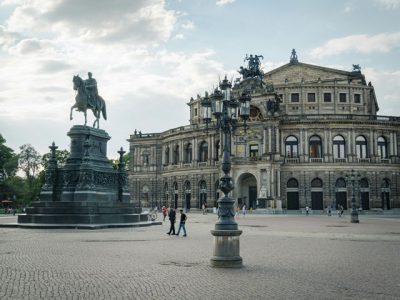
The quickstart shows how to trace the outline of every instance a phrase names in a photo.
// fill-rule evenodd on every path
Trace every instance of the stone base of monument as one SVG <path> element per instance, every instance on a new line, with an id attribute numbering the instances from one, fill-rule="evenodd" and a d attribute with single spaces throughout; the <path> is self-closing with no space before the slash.
<path id="1" fill-rule="evenodd" d="M 17 216 L 20 227 L 54 227 L 61 224 L 63 228 L 68 227 L 76 228 L 78 224 L 82 228 L 86 225 L 90 225 L 90 227 L 98 227 L 100 224 L 102 228 L 107 227 L 124 227 L 130 224 L 134 224 L 143 226 L 148 225 L 153 225 L 148 220 L 147 214 L 142 214 L 140 208 L 133 207 L 131 203 L 123 203 L 95 202 L 82 201 L 74 202 L 45 202 L 40 201 L 32 203 L 32 206 L 26 209 L 26 214 Z"/>
<path id="2" fill-rule="evenodd" d="M 64 166 L 58 166 L 55 154 L 56 145 L 51 146 L 52 156 L 45 174 L 45 183 L 41 191 L 39 201 L 34 202 L 26 210 L 26 214 L 17 216 L 19 227 L 52 228 L 92 228 L 142 226 L 161 224 L 160 222 L 148 222 L 148 213 L 142 213 L 141 209 L 130 202 L 130 196 L 127 186 L 127 176 L 123 159 L 124 150 L 120 150 L 120 162 L 117 169 L 113 168 L 107 157 L 107 143 L 110 137 L 104 130 L 77 125 L 72 127 L 68 134 L 71 140 L 71 148 L 70 155 Z"/>
<path id="3" fill-rule="evenodd" d="M 243 265 L 242 257 L 240 255 L 240 248 L 239 237 L 242 233 L 242 230 L 212 230 L 211 233 L 214 237 L 214 244 L 213 255 L 210 261 L 212 267 L 223 268 L 241 268 Z"/>

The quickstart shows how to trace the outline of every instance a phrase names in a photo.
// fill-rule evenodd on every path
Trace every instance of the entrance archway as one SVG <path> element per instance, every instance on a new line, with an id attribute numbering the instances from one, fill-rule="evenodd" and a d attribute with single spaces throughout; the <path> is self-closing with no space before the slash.
<path id="1" fill-rule="evenodd" d="M 361 206 L 362 210 L 368 210 L 370 209 L 369 198 L 369 184 L 367 179 L 366 178 L 362 178 L 360 181 L 360 190 L 361 202 Z"/>
<path id="2" fill-rule="evenodd" d="M 287 210 L 299 210 L 300 206 L 299 205 L 299 192 L 298 185 L 299 187 L 298 181 L 294 178 L 290 178 L 287 183 Z"/>
<path id="3" fill-rule="evenodd" d="M 257 181 L 255 176 L 249 173 L 245 173 L 241 175 L 240 175 L 237 181 L 238 204 L 241 208 L 241 206 L 246 205 L 246 208 L 251 209 L 249 208 L 256 209 L 257 207 Z"/>
<path id="4" fill-rule="evenodd" d="M 343 210 L 347 210 L 347 195 L 346 182 L 344 178 L 338 178 L 335 185 L 336 189 L 336 208 L 337 210 L 339 205 L 343 206 Z"/>
<path id="5" fill-rule="evenodd" d="M 382 209 L 386 210 L 390 210 L 391 209 L 390 200 L 390 183 L 389 179 L 386 178 L 382 180 L 381 187 L 381 193 Z"/>
<path id="6" fill-rule="evenodd" d="M 202 206 L 204 203 L 207 207 L 207 185 L 205 181 L 203 179 L 199 184 L 199 197 L 200 195 L 199 207 L 197 208 L 202 208 Z"/>
<path id="7" fill-rule="evenodd" d="M 186 211 L 190 210 L 191 206 L 190 204 L 191 200 L 191 185 L 189 181 L 186 181 L 184 185 L 185 202 L 185 206 L 184 206 Z"/>
<path id="8" fill-rule="evenodd" d="M 312 210 L 323 210 L 323 191 L 322 186 L 323 188 L 323 183 L 321 179 L 320 178 L 316 178 L 311 181 L 311 206 Z"/>

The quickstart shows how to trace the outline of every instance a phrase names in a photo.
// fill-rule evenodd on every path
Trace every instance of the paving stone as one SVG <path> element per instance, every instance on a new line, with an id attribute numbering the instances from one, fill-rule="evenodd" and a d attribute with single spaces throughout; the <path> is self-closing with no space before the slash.
<path id="1" fill-rule="evenodd" d="M 240 269 L 217 269 L 210 267 L 209 260 L 212 256 L 213 242 L 210 232 L 216 219 L 214 214 L 205 215 L 188 213 L 188 238 L 165 235 L 169 227 L 168 223 L 158 226 L 142 228 L 116 228 L 96 230 L 38 229 L 0 228 L 0 299 L 183 299 L 400 299 L 400 219 L 366 217 L 360 218 L 361 224 L 351 224 L 347 218 L 320 216 L 278 216 L 250 215 L 238 219 L 239 226 L 243 231 L 240 241 L 244 267 Z"/>

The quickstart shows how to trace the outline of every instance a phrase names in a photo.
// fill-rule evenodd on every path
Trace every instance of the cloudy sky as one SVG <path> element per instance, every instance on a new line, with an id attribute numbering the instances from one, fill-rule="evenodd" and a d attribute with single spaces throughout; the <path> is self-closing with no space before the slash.
<path id="1" fill-rule="evenodd" d="M 367 79 L 374 84 L 380 106 L 379 114 L 400 116 L 400 0 L 349 0 L 345 1 L 295 0 L 268 1 L 262 0 L 72 0 L 0 0 L 0 132 L 6 139 L 8 145 L 17 151 L 20 145 L 30 143 L 43 154 L 53 140 L 63 149 L 69 149 L 69 139 L 65 134 L 73 124 L 83 124 L 83 113 L 74 112 L 74 121 L 69 121 L 69 111 L 74 102 L 75 93 L 72 88 L 72 78 L 75 73 L 85 78 L 88 71 L 92 72 L 98 83 L 99 94 L 106 100 L 108 119 L 100 124 L 112 137 L 109 143 L 108 156 L 114 158 L 119 147 L 129 148 L 127 140 L 136 129 L 146 133 L 163 131 L 170 128 L 188 124 L 189 114 L 187 103 L 191 97 L 210 89 L 224 73 L 234 77 L 246 54 L 260 54 L 264 55 L 263 66 L 265 72 L 288 62 L 292 47 L 297 50 L 299 61 L 351 71 L 352 63 L 360 64 Z M 89 114 L 89 122 L 93 122 L 93 116 Z"/>

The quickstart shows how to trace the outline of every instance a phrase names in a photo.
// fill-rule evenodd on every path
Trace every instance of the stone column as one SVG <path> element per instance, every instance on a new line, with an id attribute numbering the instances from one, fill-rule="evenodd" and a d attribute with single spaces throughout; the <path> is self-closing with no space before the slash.
<path id="1" fill-rule="evenodd" d="M 268 152 L 271 153 L 272 153 L 272 141 L 271 134 L 272 132 L 271 127 L 268 127 Z"/>

